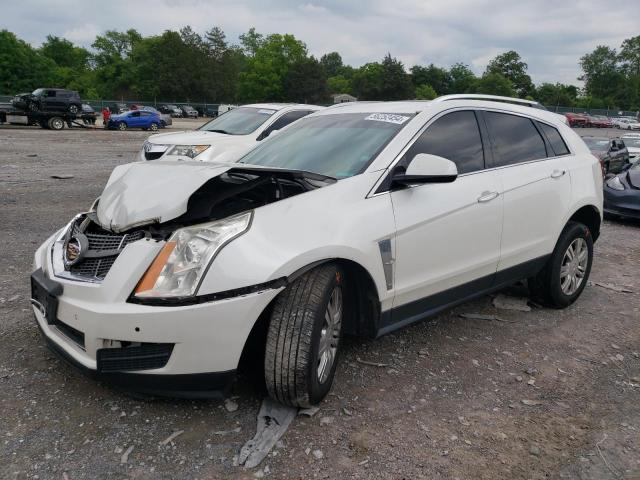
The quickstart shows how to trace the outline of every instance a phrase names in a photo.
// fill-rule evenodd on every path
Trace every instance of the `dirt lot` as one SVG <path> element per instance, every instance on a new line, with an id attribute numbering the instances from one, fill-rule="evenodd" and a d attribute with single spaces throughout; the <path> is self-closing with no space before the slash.
<path id="1" fill-rule="evenodd" d="M 425 322 L 375 341 L 348 338 L 333 391 L 313 418 L 298 417 L 270 456 L 257 469 L 247 470 L 232 465 L 241 445 L 254 435 L 260 397 L 245 380 L 234 387 L 233 398 L 240 408 L 230 413 L 220 401 L 139 401 L 83 377 L 46 350 L 30 312 L 28 279 L 34 249 L 75 213 L 87 208 L 100 192 L 113 167 L 132 160 L 148 133 L 0 128 L 0 225 L 4 254 L 0 261 L 0 479 L 139 479 L 290 478 L 481 479 L 560 478 L 599 479 L 640 478 L 640 245 L 640 224 L 607 220 L 597 245 L 591 281 L 623 286 L 635 293 L 624 293 L 590 284 L 575 305 L 561 312 L 535 307 L 529 313 L 495 309 L 490 296 L 465 304 Z M 470 320 L 459 317 L 460 313 L 498 314 L 502 321 Z M 178 430 L 184 432 L 166 445 L 159 443 Z M 50 178 L 54 174 L 69 174 L 75 177 L 64 180 Z M 177 121 L 173 130 L 198 124 Z M 370 366 L 360 361 L 376 362 L 385 366 Z M 506 293 L 522 294 L 522 286 Z M 125 464 L 122 456 L 132 447 Z"/>

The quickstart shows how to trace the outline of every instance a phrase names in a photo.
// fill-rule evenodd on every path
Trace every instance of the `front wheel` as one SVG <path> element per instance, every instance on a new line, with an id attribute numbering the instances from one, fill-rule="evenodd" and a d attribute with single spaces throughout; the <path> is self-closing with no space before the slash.
<path id="1" fill-rule="evenodd" d="M 121 131 L 123 131 L 127 130 L 127 124 L 124 122 L 120 122 L 118 125 L 118 129 Z"/>
<path id="2" fill-rule="evenodd" d="M 532 296 L 545 305 L 555 308 L 564 308 L 572 304 L 581 294 L 587 283 L 593 260 L 593 238 L 587 226 L 578 222 L 570 221 L 565 227 L 550 258 L 544 268 L 536 277 L 529 279 L 529 286 Z"/>
<path id="3" fill-rule="evenodd" d="M 53 130 L 62 130 L 64 127 L 64 121 L 62 118 L 58 117 L 53 117 L 49 119 L 48 124 L 49 128 Z"/>
<path id="4" fill-rule="evenodd" d="M 72 104 L 72 105 L 69 106 L 69 113 L 73 114 L 77 114 L 79 110 L 77 105 Z"/>
<path id="5" fill-rule="evenodd" d="M 342 332 L 343 315 L 345 311 L 344 304 L 343 271 L 337 264 L 326 264 L 309 271 L 290 284 L 277 298 L 272 313 L 266 342 L 265 363 L 265 379 L 268 392 L 271 397 L 283 404 L 298 407 L 307 407 L 318 403 L 328 394 L 334 379 Z"/>
<path id="6" fill-rule="evenodd" d="M 159 127 L 157 123 L 154 122 L 153 124 L 152 122 L 149 128 L 152 131 L 157 131 Z"/>

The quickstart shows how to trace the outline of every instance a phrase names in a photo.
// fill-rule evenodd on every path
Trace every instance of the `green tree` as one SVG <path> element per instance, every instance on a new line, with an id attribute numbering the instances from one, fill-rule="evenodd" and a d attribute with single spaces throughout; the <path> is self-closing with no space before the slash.
<path id="1" fill-rule="evenodd" d="M 299 103 L 322 103 L 326 101 L 328 96 L 327 83 L 324 69 L 320 62 L 313 57 L 299 59 L 288 68 L 283 80 L 284 91 L 288 100 Z"/>
<path id="2" fill-rule="evenodd" d="M 350 94 L 352 92 L 352 88 L 351 81 L 341 75 L 336 75 L 327 79 L 327 85 L 329 93 L 333 94 L 348 93 Z"/>
<path id="3" fill-rule="evenodd" d="M 515 95 L 515 90 L 510 80 L 500 73 L 485 73 L 475 84 L 475 93 L 496 95 L 512 97 Z"/>
<path id="4" fill-rule="evenodd" d="M 489 73 L 500 74 L 510 81 L 518 96 L 524 98 L 530 95 L 534 92 L 534 86 L 530 76 L 526 73 L 528 66 L 521 58 L 517 52 L 511 50 L 497 56 L 489 62 L 485 73 Z"/>
<path id="5" fill-rule="evenodd" d="M 97 36 L 92 46 L 95 52 L 92 56 L 92 61 L 95 66 L 95 70 L 98 93 L 104 98 L 126 96 L 131 95 L 131 86 L 136 80 L 134 74 L 135 67 L 130 58 L 135 45 L 142 41 L 142 36 L 134 29 L 130 29 L 125 32 L 108 31 L 103 35 Z"/>
<path id="6" fill-rule="evenodd" d="M 27 43 L 19 39 L 12 33 L 6 30 L 0 30 L 0 92 L 12 94 L 23 92 L 29 92 L 39 87 L 56 86 L 56 65 L 54 61 L 38 52 Z"/>
<path id="7" fill-rule="evenodd" d="M 535 96 L 536 100 L 546 106 L 564 106 L 571 107 L 575 105 L 578 97 L 578 88 L 572 85 L 566 85 L 559 83 L 554 84 L 548 83 L 544 83 L 536 89 Z"/>
<path id="8" fill-rule="evenodd" d="M 422 100 L 431 100 L 437 97 L 438 95 L 435 90 L 432 86 L 427 84 L 419 85 L 415 90 L 415 98 Z"/>
<path id="9" fill-rule="evenodd" d="M 451 93 L 453 81 L 450 72 L 443 68 L 437 67 L 432 63 L 427 67 L 419 66 L 417 65 L 411 68 L 411 75 L 413 84 L 417 89 L 417 87 L 425 84 L 431 86 L 438 94 L 443 95 Z"/>
<path id="10" fill-rule="evenodd" d="M 241 34 L 239 38 L 243 49 L 245 54 L 250 57 L 255 56 L 258 51 L 263 44 L 265 40 L 263 35 L 256 32 L 255 28 L 253 26 L 247 33 Z"/>
<path id="11" fill-rule="evenodd" d="M 640 76 L 640 35 L 623 41 L 619 57 L 628 71 L 630 75 Z"/>
<path id="12" fill-rule="evenodd" d="M 292 65 L 302 62 L 307 56 L 307 49 L 305 44 L 297 39 L 292 35 L 271 34 L 259 42 L 259 45 L 253 54 L 247 59 L 246 68 L 239 76 L 238 83 L 238 97 L 245 102 L 274 101 L 284 101 L 287 97 L 283 83 L 284 79 Z"/>
<path id="13" fill-rule="evenodd" d="M 65 39 L 55 36 L 48 35 L 45 41 L 40 48 L 41 53 L 52 60 L 60 67 L 64 67 L 73 68 L 79 70 L 86 70 L 89 66 L 90 53 L 84 48 L 75 46 L 73 43 Z"/>
<path id="14" fill-rule="evenodd" d="M 618 56 L 616 50 L 606 46 L 598 46 L 594 51 L 581 57 L 580 64 L 584 74 L 578 79 L 585 81 L 585 91 L 588 97 L 602 99 L 614 97 L 617 91 L 619 91 L 624 81 L 624 77 L 618 62 Z"/>
<path id="15" fill-rule="evenodd" d="M 449 73 L 451 80 L 451 88 L 450 93 L 470 93 L 474 88 L 477 78 L 467 65 L 460 63 L 456 63 L 450 68 Z"/>
<path id="16" fill-rule="evenodd" d="M 415 92 L 409 75 L 405 72 L 403 64 L 398 60 L 387 54 L 381 63 L 374 62 L 366 64 L 356 71 L 353 76 L 352 83 L 354 92 L 359 99 L 366 100 L 395 100 L 411 98 Z"/>
<path id="17" fill-rule="evenodd" d="M 338 52 L 332 52 L 321 56 L 320 62 L 324 69 L 326 77 L 335 77 L 343 74 L 344 65 L 342 58 Z"/>
<path id="18" fill-rule="evenodd" d="M 219 27 L 216 26 L 205 33 L 205 39 L 209 54 L 214 60 L 221 61 L 229 51 L 229 46 L 226 40 L 226 36 L 223 30 Z"/>

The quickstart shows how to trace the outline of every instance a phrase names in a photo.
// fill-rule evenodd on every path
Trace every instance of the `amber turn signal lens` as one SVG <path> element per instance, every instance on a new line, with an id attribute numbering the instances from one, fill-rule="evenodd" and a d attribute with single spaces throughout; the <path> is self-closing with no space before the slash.
<path id="1" fill-rule="evenodd" d="M 138 294 L 142 292 L 150 290 L 154 287 L 159 276 L 168 259 L 175 247 L 177 242 L 173 241 L 165 244 L 143 276 L 136 288 L 134 293 Z"/>

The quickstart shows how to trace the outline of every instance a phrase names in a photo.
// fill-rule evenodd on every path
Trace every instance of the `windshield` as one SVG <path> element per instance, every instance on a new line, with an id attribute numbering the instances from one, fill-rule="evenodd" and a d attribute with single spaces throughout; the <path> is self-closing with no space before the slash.
<path id="1" fill-rule="evenodd" d="M 634 138 L 622 137 L 622 138 L 625 143 L 627 147 L 636 148 L 640 148 L 640 138 Z"/>
<path id="2" fill-rule="evenodd" d="M 603 151 L 607 151 L 609 144 L 609 139 L 597 138 L 583 137 L 584 141 L 590 150 Z"/>
<path id="3" fill-rule="evenodd" d="M 36 95 L 36 96 L 41 94 L 45 91 L 44 90 L 43 88 L 39 88 L 35 90 L 32 93 L 32 95 Z"/>
<path id="4" fill-rule="evenodd" d="M 199 130 L 212 131 L 233 135 L 246 135 L 251 133 L 264 123 L 276 112 L 276 110 L 264 108 L 246 107 L 241 107 L 228 111 L 199 128 Z"/>
<path id="5" fill-rule="evenodd" d="M 239 162 L 248 164 L 287 169 L 308 171 L 340 179 L 349 177 L 362 172 L 382 149 L 402 128 L 413 114 L 367 113 L 324 115 L 305 118 L 291 125 L 287 129 L 245 155 Z"/>

